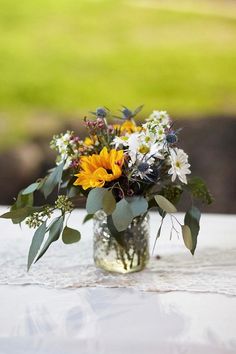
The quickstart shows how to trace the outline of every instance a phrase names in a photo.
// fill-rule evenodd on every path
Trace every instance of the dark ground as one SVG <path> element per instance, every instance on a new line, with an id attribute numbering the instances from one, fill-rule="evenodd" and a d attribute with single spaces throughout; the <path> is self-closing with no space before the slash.
<path id="1" fill-rule="evenodd" d="M 176 127 L 184 127 L 180 134 L 180 145 L 190 156 L 192 175 L 200 176 L 204 178 L 215 200 L 213 204 L 209 206 L 201 208 L 204 212 L 232 213 L 236 213 L 236 166 L 235 162 L 236 154 L 236 119 L 223 117 L 225 118 L 215 118 L 191 120 L 178 120 L 175 124 Z M 49 140 L 36 137 L 29 142 L 11 150 L 0 154 L 0 204 L 7 205 L 11 204 L 18 191 L 34 181 L 38 178 L 44 176 L 46 172 L 54 163 L 54 155 L 49 148 Z M 81 133 L 81 126 L 65 126 L 65 130 L 69 128 Z"/>

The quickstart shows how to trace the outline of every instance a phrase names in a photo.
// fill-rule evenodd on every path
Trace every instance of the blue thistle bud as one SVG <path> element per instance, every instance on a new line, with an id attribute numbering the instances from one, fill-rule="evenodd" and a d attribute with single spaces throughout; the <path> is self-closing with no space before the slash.
<path id="1" fill-rule="evenodd" d="M 138 165 L 138 170 L 141 172 L 146 172 L 149 168 L 149 164 L 147 162 L 143 162 Z"/>
<path id="2" fill-rule="evenodd" d="M 103 108 L 98 108 L 96 111 L 96 116 L 100 118 L 105 118 L 107 114 L 106 110 Z"/>
<path id="3" fill-rule="evenodd" d="M 132 111 L 131 111 L 127 108 L 125 108 L 122 110 L 123 118 L 127 119 L 132 118 L 133 114 Z"/>
<path id="4" fill-rule="evenodd" d="M 177 135 L 174 133 L 170 133 L 166 136 L 166 140 L 169 144 L 173 144 L 177 142 L 178 140 Z"/>

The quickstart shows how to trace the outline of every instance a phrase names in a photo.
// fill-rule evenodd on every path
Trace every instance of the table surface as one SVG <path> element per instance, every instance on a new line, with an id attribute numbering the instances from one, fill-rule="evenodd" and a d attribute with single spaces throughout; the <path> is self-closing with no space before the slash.
<path id="1" fill-rule="evenodd" d="M 1 220 L 0 237 L 1 242 L 0 251 L 0 354 L 36 353 L 47 354 L 108 354 L 205 353 L 236 353 L 236 262 L 235 258 L 236 240 L 236 217 L 231 215 L 203 215 L 198 243 L 198 249 L 194 258 L 185 251 L 182 240 L 175 237 L 169 242 L 170 221 L 167 220 L 163 234 L 158 241 L 156 252 L 161 256 L 161 260 L 152 259 L 151 265 L 147 271 L 129 275 L 108 275 L 95 269 L 91 263 L 92 235 L 92 224 L 88 223 L 80 227 L 83 236 L 81 243 L 66 246 L 59 242 L 50 248 L 44 259 L 32 268 L 30 274 L 26 273 L 26 257 L 31 238 L 31 231 L 17 227 L 6 220 Z M 157 214 L 151 213 L 151 248 L 160 221 Z M 79 210 L 74 212 L 69 226 L 79 226 L 85 212 Z M 80 264 L 76 265 L 77 253 L 81 258 Z M 68 256 L 67 266 L 62 266 Z M 7 208 L 0 208 L 0 213 L 4 212 Z M 179 214 L 178 218 L 182 221 L 183 215 Z M 84 278 L 79 272 L 85 272 Z M 56 281 L 52 281 L 55 274 Z"/>

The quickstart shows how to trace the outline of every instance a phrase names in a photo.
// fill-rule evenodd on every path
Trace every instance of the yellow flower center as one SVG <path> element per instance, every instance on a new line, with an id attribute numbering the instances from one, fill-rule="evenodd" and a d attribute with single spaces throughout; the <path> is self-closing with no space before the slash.
<path id="1" fill-rule="evenodd" d="M 150 150 L 150 148 L 149 147 L 145 145 L 141 145 L 139 148 L 139 152 L 142 154 L 145 154 L 149 152 Z"/>
<path id="2" fill-rule="evenodd" d="M 179 161 L 176 161 L 176 164 L 175 164 L 178 169 L 179 167 L 180 169 L 181 165 Z"/>

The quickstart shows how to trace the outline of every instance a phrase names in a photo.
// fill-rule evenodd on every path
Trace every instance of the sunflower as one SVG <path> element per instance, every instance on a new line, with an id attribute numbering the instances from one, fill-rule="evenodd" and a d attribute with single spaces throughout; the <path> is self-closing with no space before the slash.
<path id="1" fill-rule="evenodd" d="M 80 160 L 80 167 L 81 169 L 79 173 L 74 176 L 78 177 L 74 183 L 74 185 L 80 185 L 85 190 L 89 188 L 103 187 L 105 183 L 117 179 L 121 176 L 122 172 L 122 166 L 124 162 L 124 157 L 123 150 L 118 151 L 114 149 L 108 152 L 105 146 L 99 154 L 94 154 L 90 156 L 82 156 Z"/>

